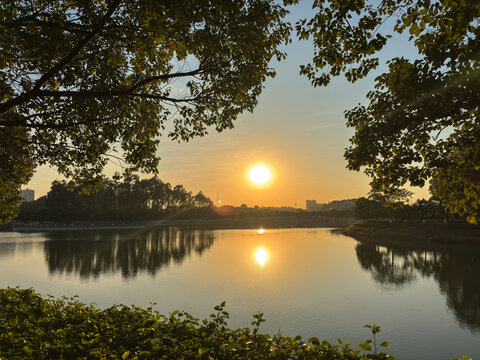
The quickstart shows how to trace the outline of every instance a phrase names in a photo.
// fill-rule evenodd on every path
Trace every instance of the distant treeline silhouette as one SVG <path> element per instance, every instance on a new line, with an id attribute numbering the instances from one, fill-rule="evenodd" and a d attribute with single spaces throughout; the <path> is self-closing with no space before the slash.
<path id="1" fill-rule="evenodd" d="M 116 221 L 125 222 L 164 219 L 212 219 L 229 218 L 233 221 L 237 219 L 255 219 L 261 222 L 264 219 L 295 219 L 299 221 L 311 221 L 317 218 L 353 218 L 353 208 L 346 211 L 331 210 L 320 212 L 306 212 L 302 209 L 265 207 L 249 207 L 245 204 L 239 207 L 223 206 L 215 206 L 213 202 L 201 192 L 195 195 L 188 191 L 181 185 L 174 186 L 155 177 L 148 179 L 140 179 L 137 175 L 132 175 L 121 178 L 105 179 L 99 189 L 93 192 L 87 192 L 83 186 L 72 181 L 54 181 L 49 192 L 44 196 L 32 202 L 26 202 L 22 204 L 16 220 L 23 222 L 35 221 L 46 222 L 81 222 Z"/>
<path id="2" fill-rule="evenodd" d="M 427 199 L 419 199 L 415 202 L 410 204 L 407 202 L 411 196 L 410 191 L 403 195 L 395 198 L 385 195 L 380 192 L 371 191 L 367 197 L 362 197 L 356 200 L 354 210 L 353 208 L 354 218 L 367 220 L 380 219 L 420 220 L 445 219 L 449 218 L 454 219 L 465 219 L 465 216 L 449 213 L 440 200 L 434 197 Z"/>
<path id="3" fill-rule="evenodd" d="M 22 203 L 17 220 L 21 221 L 36 220 L 66 221 L 75 220 L 133 220 L 157 218 L 195 208 L 207 208 L 210 200 L 201 192 L 195 195 L 185 189 L 183 185 L 172 186 L 156 177 L 148 179 L 141 179 L 136 175 L 122 177 L 124 179 L 105 179 L 98 191 L 87 193 L 83 186 L 71 181 L 54 181 L 48 194 L 32 202 Z"/>

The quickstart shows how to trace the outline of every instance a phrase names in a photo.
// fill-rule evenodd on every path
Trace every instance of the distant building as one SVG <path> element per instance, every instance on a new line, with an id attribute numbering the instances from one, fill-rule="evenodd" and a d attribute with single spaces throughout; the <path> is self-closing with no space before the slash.
<path id="1" fill-rule="evenodd" d="M 324 211 L 329 210 L 328 206 L 327 204 L 317 203 L 316 200 L 306 200 L 306 211 Z"/>
<path id="2" fill-rule="evenodd" d="M 21 195 L 24 201 L 26 202 L 30 202 L 35 200 L 35 191 L 30 189 L 23 189 L 25 190 L 21 190 Z"/>
<path id="3" fill-rule="evenodd" d="M 317 204 L 316 200 L 306 200 L 306 211 L 315 211 L 316 206 Z"/>
<path id="4" fill-rule="evenodd" d="M 301 209 L 293 208 L 295 207 L 285 206 L 278 207 L 272 206 L 268 206 L 270 207 L 263 207 L 261 208 L 266 210 L 281 211 L 295 211 L 297 212 Z"/>
<path id="5" fill-rule="evenodd" d="M 352 209 L 355 205 L 356 199 L 349 199 L 347 200 L 337 200 L 327 203 L 329 204 L 323 203 L 319 203 L 315 200 L 306 200 L 306 211 L 322 211 L 337 210 L 342 211 Z"/>
<path id="6" fill-rule="evenodd" d="M 349 199 L 345 200 L 338 200 L 330 202 L 328 205 L 331 211 L 332 210 L 337 210 L 342 211 L 351 209 L 355 207 L 355 205 L 356 199 Z"/>

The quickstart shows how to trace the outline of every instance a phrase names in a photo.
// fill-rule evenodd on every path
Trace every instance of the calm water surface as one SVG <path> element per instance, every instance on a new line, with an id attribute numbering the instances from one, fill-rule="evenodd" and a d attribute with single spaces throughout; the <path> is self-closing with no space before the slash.
<path id="1" fill-rule="evenodd" d="M 155 309 L 165 314 L 179 308 L 199 317 L 207 317 L 215 305 L 225 300 L 231 317 L 230 327 L 249 326 L 251 315 L 259 311 L 264 312 L 267 321 L 262 328 L 265 333 L 279 331 L 284 335 L 315 336 L 333 341 L 339 338 L 357 344 L 370 337 L 362 324 L 378 322 L 381 326 L 380 341 L 388 340 L 392 346 L 391 353 L 399 359 L 445 359 L 468 354 L 474 359 L 480 359 L 480 249 L 469 247 L 440 247 L 384 246 L 380 244 L 359 242 L 351 238 L 333 233 L 327 229 L 267 229 L 262 235 L 256 230 L 192 231 L 160 228 L 141 232 L 91 232 L 38 234 L 0 233 L 0 286 L 32 287 L 39 293 L 70 296 L 78 295 L 83 302 L 95 302 L 100 308 L 120 303 L 145 306 L 152 302 L 156 303 Z"/>

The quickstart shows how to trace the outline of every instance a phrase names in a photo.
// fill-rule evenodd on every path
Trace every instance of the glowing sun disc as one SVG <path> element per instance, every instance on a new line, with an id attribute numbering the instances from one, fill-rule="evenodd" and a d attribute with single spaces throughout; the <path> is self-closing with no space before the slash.
<path id="1" fill-rule="evenodd" d="M 262 165 L 257 165 L 253 167 L 252 167 L 249 172 L 249 177 L 252 182 L 259 185 L 262 185 L 266 183 L 270 180 L 271 176 L 271 172 L 270 171 L 266 166 Z"/>

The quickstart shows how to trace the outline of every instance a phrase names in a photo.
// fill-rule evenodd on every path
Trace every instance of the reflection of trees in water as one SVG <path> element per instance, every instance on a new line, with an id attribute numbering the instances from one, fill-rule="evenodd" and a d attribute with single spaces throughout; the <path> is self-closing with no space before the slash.
<path id="1" fill-rule="evenodd" d="M 4 257 L 7 258 L 11 258 L 15 256 L 16 254 L 23 255 L 24 255 L 32 251 L 33 247 L 33 243 L 31 242 L 0 242 L 0 258 Z"/>
<path id="2" fill-rule="evenodd" d="M 357 258 L 361 266 L 372 273 L 374 280 L 383 285 L 401 287 L 414 281 L 418 276 L 425 277 L 433 277 L 439 285 L 440 290 L 446 297 L 446 304 L 454 313 L 461 325 L 475 332 L 480 332 L 480 249 L 469 247 L 440 247 L 427 250 L 410 249 L 402 247 L 389 246 L 389 248 L 370 243 L 359 242 L 356 247 Z"/>
<path id="3" fill-rule="evenodd" d="M 44 242 L 44 250 L 50 273 L 73 273 L 78 274 L 83 278 L 97 277 L 101 274 L 121 272 L 123 278 L 135 277 L 138 272 L 147 272 L 153 275 L 162 267 L 173 261 L 179 263 L 193 251 L 200 254 L 213 245 L 214 239 L 211 233 L 200 231 L 186 231 L 172 228 L 166 229 L 157 228 L 147 232 L 126 235 L 112 234 L 113 233 L 92 236 L 88 238 L 83 235 L 72 235 L 68 238 L 52 233 L 52 240 Z"/>
<path id="4" fill-rule="evenodd" d="M 449 256 L 436 273 L 435 276 L 439 283 L 441 292 L 446 295 L 447 304 L 455 313 L 461 323 L 477 331 L 480 331 L 480 253 L 478 250 L 474 252 L 464 251 L 462 257 L 454 256 Z"/>
<path id="5" fill-rule="evenodd" d="M 394 286 L 399 286 L 409 282 L 414 281 L 416 277 L 414 269 L 409 265 L 410 259 L 408 254 L 391 251 L 381 251 L 379 246 L 367 243 L 359 243 L 356 247 L 357 257 L 360 264 L 363 268 L 370 271 L 374 277 L 375 281 L 385 286 L 393 285 Z"/>
<path id="6" fill-rule="evenodd" d="M 0 243 L 0 258 L 3 257 L 10 258 L 14 256 L 15 254 L 16 247 L 16 243 L 12 242 L 8 242 L 4 243 Z"/>

